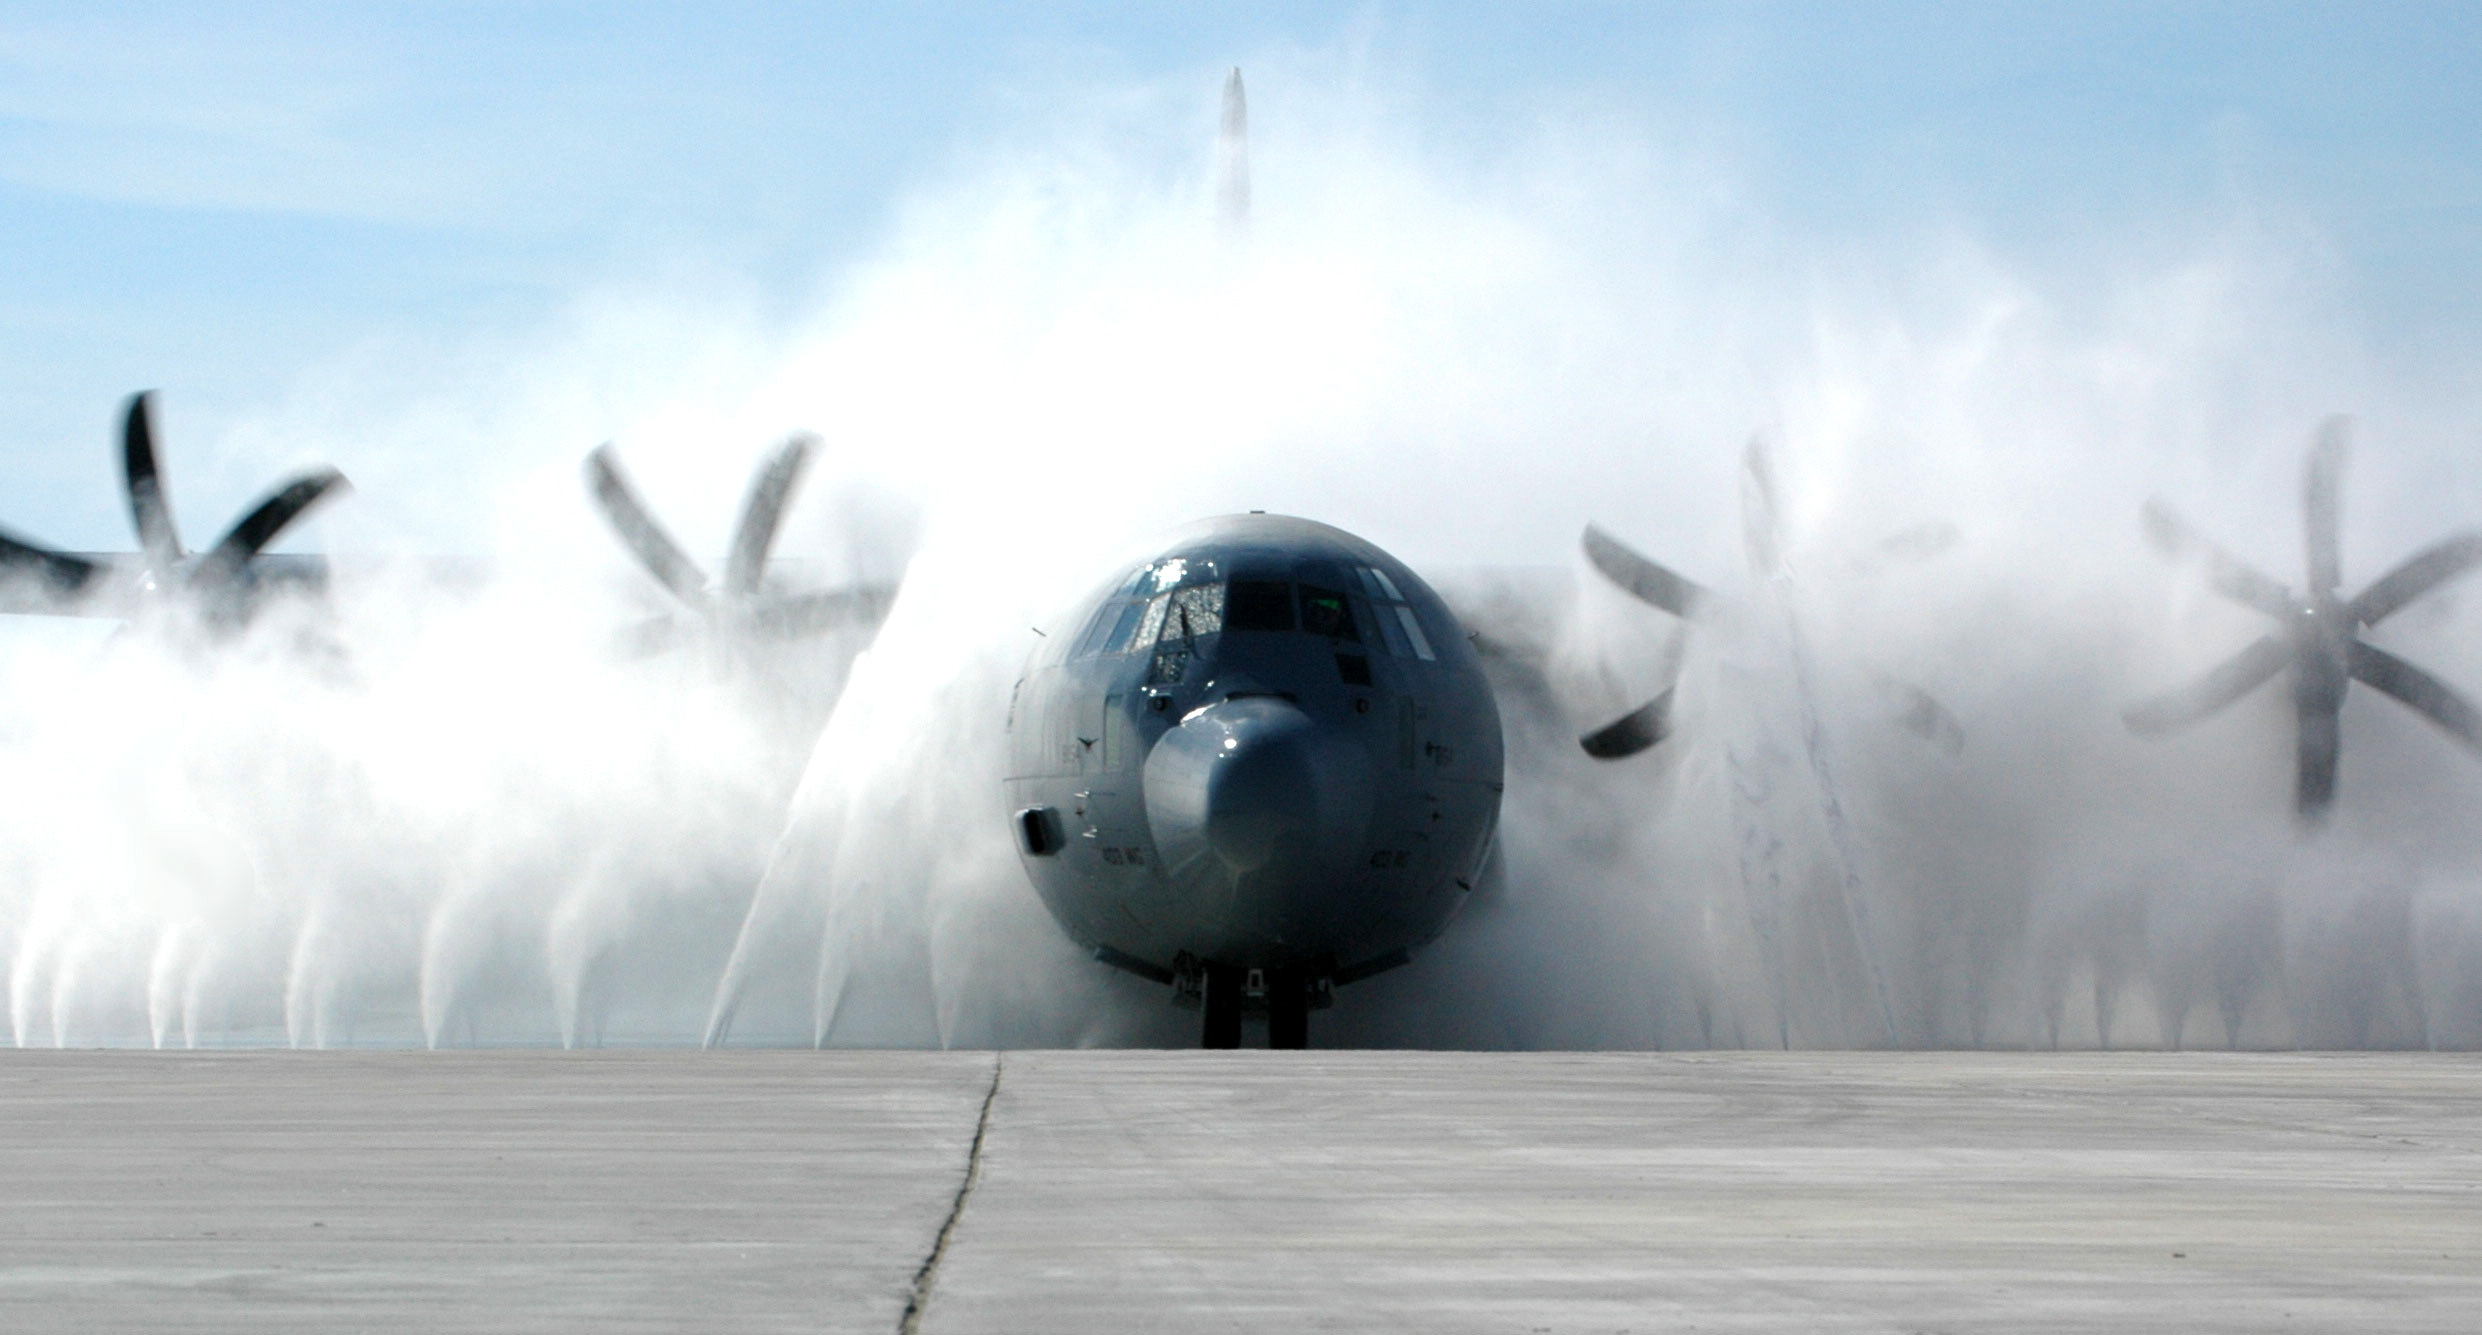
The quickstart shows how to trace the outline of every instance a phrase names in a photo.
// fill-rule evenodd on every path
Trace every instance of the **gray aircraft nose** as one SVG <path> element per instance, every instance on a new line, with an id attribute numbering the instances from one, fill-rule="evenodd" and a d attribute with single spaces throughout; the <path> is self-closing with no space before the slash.
<path id="1" fill-rule="evenodd" d="M 1290 945 L 1307 946 L 1333 911 L 1343 872 L 1367 846 L 1372 805 L 1368 759 L 1361 748 L 1327 730 L 1289 701 L 1273 696 L 1244 696 L 1197 709 L 1155 743 L 1144 768 L 1144 789 L 1151 832 L 1169 875 L 1195 892 L 1232 892 L 1233 926 Z"/>

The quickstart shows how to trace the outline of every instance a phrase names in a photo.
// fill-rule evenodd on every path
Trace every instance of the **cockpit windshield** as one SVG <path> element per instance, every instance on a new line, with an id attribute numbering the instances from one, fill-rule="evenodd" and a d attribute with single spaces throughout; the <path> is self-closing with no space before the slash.
<path id="1" fill-rule="evenodd" d="M 1141 652 L 1162 643 L 1187 647 L 1199 637 L 1224 632 L 1302 632 L 1396 656 L 1430 660 L 1435 655 L 1413 611 L 1386 572 L 1354 567 L 1352 592 L 1276 579 L 1237 579 L 1225 584 L 1212 558 L 1169 557 L 1138 570 L 1099 608 L 1072 652 L 1078 659 Z"/>
<path id="2" fill-rule="evenodd" d="M 1215 583 L 1220 580 L 1220 569 L 1215 559 L 1193 556 L 1171 556 L 1157 561 L 1139 571 L 1124 589 L 1128 594 L 1141 597 L 1167 592 L 1180 587 Z"/>
<path id="3" fill-rule="evenodd" d="M 1224 628 L 1225 586 L 1217 583 L 1182 588 L 1162 598 L 1166 605 L 1158 639 L 1167 640 L 1188 640 L 1197 636 L 1217 633 Z"/>
<path id="4" fill-rule="evenodd" d="M 1292 589 L 1286 582 L 1262 580 L 1235 580 L 1230 585 L 1226 600 L 1225 619 L 1228 628 L 1237 631 L 1289 631 L 1295 628 Z"/>
<path id="5" fill-rule="evenodd" d="M 1305 584 L 1298 587 L 1302 630 L 1340 641 L 1358 642 L 1360 638 L 1346 596 L 1340 592 Z"/>

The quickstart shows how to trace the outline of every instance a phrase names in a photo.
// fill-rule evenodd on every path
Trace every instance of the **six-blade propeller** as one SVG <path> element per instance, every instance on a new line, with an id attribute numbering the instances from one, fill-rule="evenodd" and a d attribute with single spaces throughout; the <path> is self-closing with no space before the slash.
<path id="1" fill-rule="evenodd" d="M 237 522 L 204 554 L 185 550 L 164 490 L 155 443 L 151 391 L 131 397 L 124 410 L 122 458 L 127 497 L 140 548 L 133 557 L 59 552 L 0 532 L 0 567 L 34 579 L 51 610 L 84 611 L 109 590 L 125 596 L 115 606 L 90 608 L 111 615 L 132 615 L 176 598 L 210 625 L 229 629 L 245 622 L 270 589 L 281 583 L 316 582 L 315 567 L 293 565 L 277 568 L 263 550 L 317 503 L 350 488 L 342 473 L 325 466 L 308 470 L 276 489 Z M 107 574 L 128 576 L 119 586 Z"/>
<path id="2" fill-rule="evenodd" d="M 2334 416 L 2320 426 L 2303 473 L 2306 584 L 2297 591 L 2219 548 L 2157 498 L 2141 512 L 2146 538 L 2166 555 L 2200 565 L 2216 592 L 2277 619 L 2279 626 L 2188 685 L 2134 704 L 2123 712 L 2130 729 L 2147 736 L 2187 726 L 2228 706 L 2290 668 L 2297 726 L 2296 813 L 2305 821 L 2317 821 L 2333 802 L 2340 745 L 2340 713 L 2348 683 L 2358 680 L 2414 710 L 2470 748 L 2482 752 L 2482 716 L 2460 694 L 2413 664 L 2364 641 L 2360 632 L 2482 562 L 2482 531 L 2468 530 L 2423 548 L 2351 599 L 2340 596 L 2340 478 L 2349 443 L 2350 421 Z"/>
<path id="3" fill-rule="evenodd" d="M 816 437 L 796 434 L 764 461 L 754 478 L 734 532 L 721 585 L 715 585 L 654 518 L 622 470 L 611 445 L 600 446 L 587 457 L 585 468 L 589 489 L 616 533 L 649 573 L 680 604 L 680 612 L 657 615 L 624 632 L 621 647 L 630 654 L 652 654 L 697 634 L 724 648 L 753 636 L 791 637 L 855 625 L 873 625 L 884 616 L 894 591 L 876 584 L 805 592 L 783 592 L 765 587 L 766 564 L 785 511 L 817 445 Z"/>
<path id="4" fill-rule="evenodd" d="M 1611 583 L 1637 600 L 1689 622 L 1714 626 L 1746 625 L 1747 612 L 1724 597 L 1642 555 L 1596 525 L 1588 525 L 1580 543 L 1590 564 Z M 1788 575 L 1781 539 L 1780 509 L 1773 472 L 1762 438 L 1753 438 L 1744 449 L 1742 486 L 1743 540 L 1750 573 L 1761 583 Z M 1580 737 L 1580 746 L 1593 758 L 1608 760 L 1625 758 L 1647 750 L 1668 736 L 1672 689 L 1667 688 L 1647 703 Z M 1924 689 L 1876 671 L 1873 679 L 1892 704 L 1895 720 L 1906 729 L 1952 753 L 1963 745 L 1963 729 L 1951 713 Z M 1946 550 L 1957 539 L 1954 527 L 1935 520 L 1901 531 L 1878 544 L 1871 561 L 1925 559 Z"/>

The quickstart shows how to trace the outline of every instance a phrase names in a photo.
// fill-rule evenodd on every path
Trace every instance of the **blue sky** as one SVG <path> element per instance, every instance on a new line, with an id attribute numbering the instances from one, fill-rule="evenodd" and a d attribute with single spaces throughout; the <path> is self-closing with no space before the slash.
<path id="1" fill-rule="evenodd" d="M 1877 253 L 1946 229 L 2041 265 L 2074 266 L 2087 254 L 2180 245 L 2239 214 L 2263 217 L 2327 259 L 2335 312 L 2382 354 L 2433 362 L 2474 352 L 2482 309 L 2482 9 L 2453 5 L 1233 5 L 239 4 L 199 7 L 2 3 L 0 12 L 0 461 L 12 478 L 0 524 L 78 547 L 125 541 L 105 445 L 113 406 L 131 389 L 157 385 L 202 434 L 253 412 L 354 344 L 526 336 L 595 290 L 667 274 L 711 275 L 799 304 L 883 237 L 908 190 L 1050 115 L 1113 114 L 1109 91 L 1272 61 L 1385 84 L 1425 139 L 1448 145 L 1517 143 L 1551 109 L 1575 107 L 1684 135 L 1731 157 L 1754 210 L 1822 252 Z M 1164 153 L 1203 138 L 1206 126 L 1161 126 Z"/>

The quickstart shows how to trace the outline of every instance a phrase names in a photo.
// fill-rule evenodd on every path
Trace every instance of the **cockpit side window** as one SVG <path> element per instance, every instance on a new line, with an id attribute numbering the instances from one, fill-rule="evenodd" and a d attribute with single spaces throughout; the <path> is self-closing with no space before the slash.
<path id="1" fill-rule="evenodd" d="M 1372 567 L 1357 567 L 1356 571 L 1363 589 L 1374 601 L 1373 610 L 1389 653 L 1400 657 L 1409 656 L 1426 661 L 1435 661 L 1436 655 L 1413 610 L 1407 603 L 1399 587 L 1385 572 Z"/>
<path id="2" fill-rule="evenodd" d="M 1236 580 L 1230 584 L 1224 610 L 1226 628 L 1237 631 L 1291 631 L 1295 626 L 1292 589 L 1284 581 Z"/>
<path id="3" fill-rule="evenodd" d="M 1127 652 L 1134 646 L 1137 631 L 1147 612 L 1149 603 L 1132 601 L 1117 605 L 1112 627 L 1100 646 L 1099 652 L 1107 656 Z"/>
<path id="4" fill-rule="evenodd" d="M 1349 599 L 1357 632 L 1356 638 L 1359 643 L 1372 646 L 1385 646 L 1387 642 L 1377 610 L 1367 598 L 1357 596 Z"/>
<path id="5" fill-rule="evenodd" d="M 1114 628 L 1123 609 L 1123 604 L 1107 599 L 1094 612 L 1072 647 L 1069 657 L 1076 659 L 1092 658 L 1102 652 L 1102 647 Z"/>
<path id="6" fill-rule="evenodd" d="M 1397 657 L 1411 657 L 1411 649 L 1405 638 L 1401 624 L 1394 615 L 1394 605 L 1382 603 L 1372 605 L 1373 618 L 1378 624 L 1381 639 L 1390 655 Z"/>
<path id="7" fill-rule="evenodd" d="M 1358 642 L 1359 636 L 1345 595 L 1340 592 L 1305 584 L 1298 587 L 1302 630 L 1341 641 Z"/>
<path id="8" fill-rule="evenodd" d="M 1416 657 L 1425 661 L 1435 661 L 1435 654 L 1411 607 L 1400 603 L 1392 606 L 1391 610 L 1410 643 Z"/>

